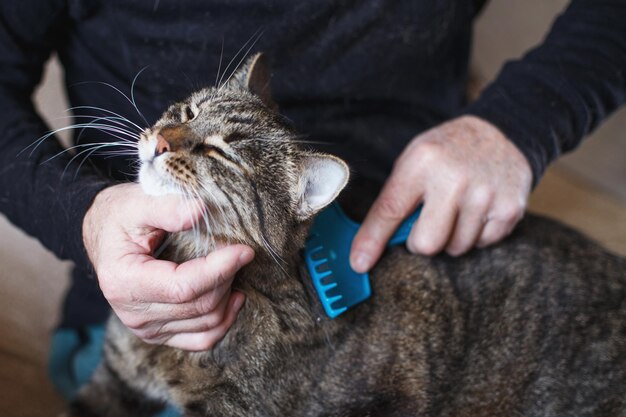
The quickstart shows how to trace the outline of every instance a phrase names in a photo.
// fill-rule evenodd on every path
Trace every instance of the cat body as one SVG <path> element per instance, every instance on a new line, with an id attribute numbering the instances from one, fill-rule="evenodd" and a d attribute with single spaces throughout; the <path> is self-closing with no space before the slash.
<path id="1" fill-rule="evenodd" d="M 115 316 L 109 321 L 103 363 L 68 411 L 71 416 L 152 416 L 168 401 L 178 407 L 186 417 L 215 416 L 377 416 L 626 416 L 626 261 L 608 253 L 575 232 L 546 219 L 528 216 L 504 243 L 459 258 L 415 256 L 400 246 L 388 249 L 370 275 L 373 297 L 331 321 L 324 315 L 300 255 L 312 216 L 335 198 L 347 181 L 347 167 L 336 158 L 298 150 L 293 141 L 284 139 L 295 135 L 277 115 L 269 97 L 267 72 L 258 54 L 234 75 L 227 88 L 173 107 L 142 138 L 147 147 L 140 177 L 147 191 L 156 194 L 171 191 L 172 186 L 152 171 L 160 170 L 187 180 L 176 189 L 184 191 L 200 180 L 211 204 L 204 227 L 174 235 L 161 257 L 178 262 L 206 254 L 219 244 L 241 242 L 253 246 L 257 257 L 239 272 L 233 286 L 246 294 L 246 303 L 226 336 L 209 352 L 185 352 L 164 346 L 148 345 L 130 333 Z M 159 159 L 150 154 L 162 139 L 167 142 L 168 166 L 159 168 Z M 212 111 L 218 112 L 197 126 L 184 124 Z M 212 160 L 204 165 L 194 161 L 193 151 Z M 173 165 L 180 155 L 187 151 L 189 158 Z M 242 132 L 233 128 L 242 124 L 249 126 Z"/>

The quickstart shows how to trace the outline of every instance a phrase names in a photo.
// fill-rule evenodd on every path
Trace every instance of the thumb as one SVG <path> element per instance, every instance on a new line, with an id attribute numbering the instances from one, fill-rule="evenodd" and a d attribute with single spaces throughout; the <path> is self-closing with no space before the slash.
<path id="1" fill-rule="evenodd" d="M 202 217 L 203 213 L 206 209 L 202 201 L 191 197 L 179 195 L 172 195 L 158 196 L 142 195 L 139 201 L 133 202 L 134 207 L 128 212 L 134 213 L 136 223 L 140 226 L 153 228 L 163 230 L 167 232 L 176 232 L 189 229 Z"/>

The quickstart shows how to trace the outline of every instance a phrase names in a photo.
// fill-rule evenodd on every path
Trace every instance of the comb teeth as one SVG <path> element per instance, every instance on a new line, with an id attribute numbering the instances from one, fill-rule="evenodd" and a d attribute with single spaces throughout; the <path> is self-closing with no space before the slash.
<path id="1" fill-rule="evenodd" d="M 329 260 L 322 246 L 316 246 L 311 249 L 307 255 L 307 260 L 312 268 L 310 270 L 312 277 L 320 295 L 325 301 L 324 305 L 329 316 L 333 318 L 346 311 L 347 307 L 336 304 L 344 298 L 339 292 L 338 284 L 334 281 L 332 272 L 328 264 Z M 316 236 L 311 236 L 309 242 L 313 242 Z"/>
<path id="2" fill-rule="evenodd" d="M 358 229 L 359 225 L 345 216 L 337 204 L 333 203 L 317 215 L 309 232 L 309 236 L 305 244 L 304 253 L 308 271 L 320 301 L 328 317 L 334 318 L 345 312 L 353 306 L 367 299 L 371 295 L 368 273 L 357 273 L 350 267 L 349 258 L 351 243 Z"/>

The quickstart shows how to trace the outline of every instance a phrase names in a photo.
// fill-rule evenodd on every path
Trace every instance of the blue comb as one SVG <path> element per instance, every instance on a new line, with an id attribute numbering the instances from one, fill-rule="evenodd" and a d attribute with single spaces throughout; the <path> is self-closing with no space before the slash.
<path id="1" fill-rule="evenodd" d="M 360 226 L 346 215 L 337 203 L 333 203 L 317 215 L 311 228 L 305 246 L 304 254 L 308 270 L 320 300 L 328 316 L 334 318 L 346 311 L 351 307 L 369 298 L 371 294 L 370 282 L 368 273 L 356 273 L 349 264 L 349 257 L 352 241 Z M 419 216 L 421 209 L 421 205 L 414 213 L 401 224 L 389 241 L 387 246 L 392 246 L 406 242 L 412 226 Z"/>

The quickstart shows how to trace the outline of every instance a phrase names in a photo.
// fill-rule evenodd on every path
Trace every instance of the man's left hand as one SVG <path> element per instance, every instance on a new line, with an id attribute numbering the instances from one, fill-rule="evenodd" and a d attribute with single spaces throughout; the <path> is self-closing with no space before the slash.
<path id="1" fill-rule="evenodd" d="M 350 261 L 354 271 L 364 272 L 370 269 L 380 257 L 389 239 L 400 223 L 420 205 L 424 204 L 420 217 L 413 227 L 407 242 L 407 248 L 414 253 L 433 255 L 443 250 L 453 256 L 460 256 L 475 246 L 484 247 L 497 242 L 509 234 L 523 216 L 531 188 L 532 174 L 529 163 L 521 152 L 496 127 L 481 119 L 471 116 L 463 116 L 429 130 L 413 139 L 396 161 L 392 172 L 379 196 L 370 210 L 352 245 Z"/>

